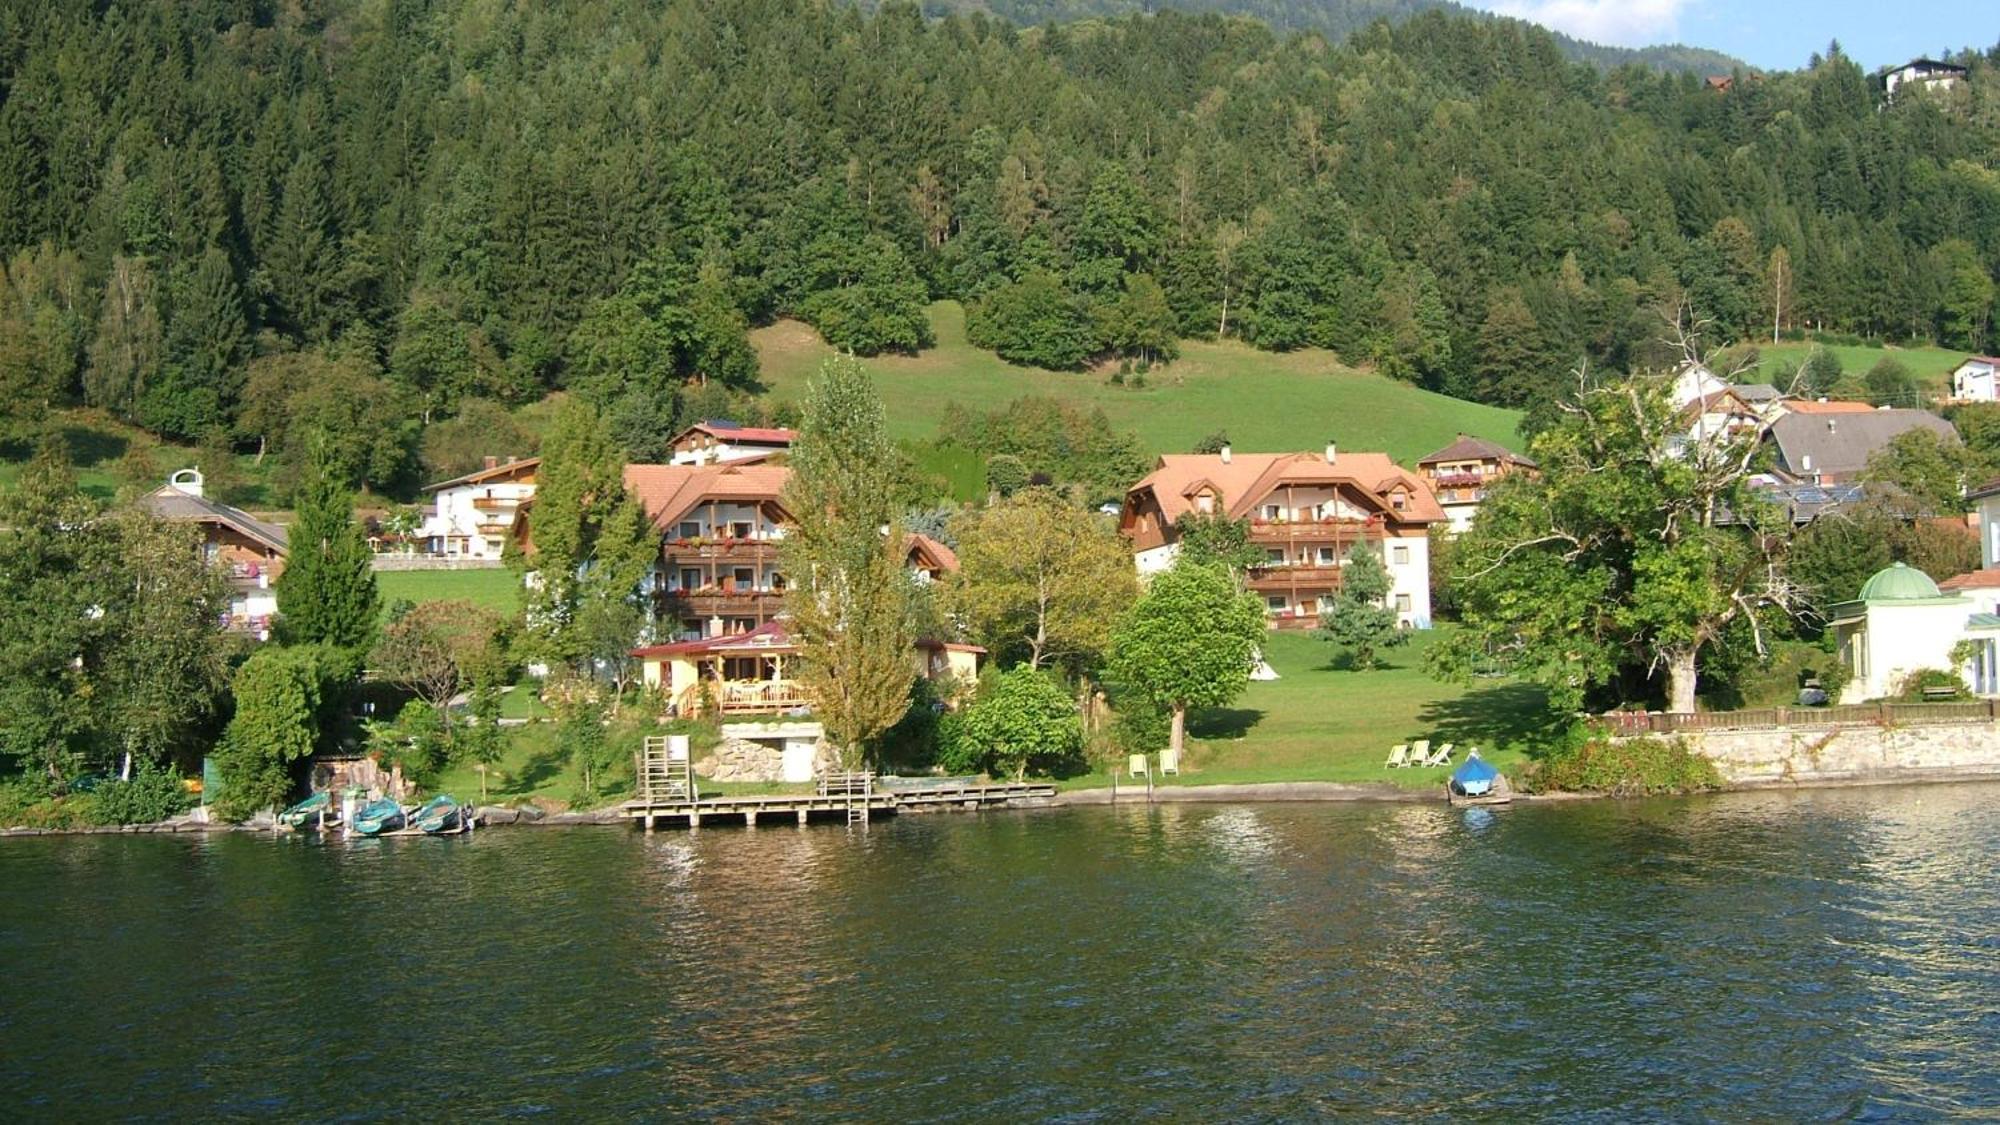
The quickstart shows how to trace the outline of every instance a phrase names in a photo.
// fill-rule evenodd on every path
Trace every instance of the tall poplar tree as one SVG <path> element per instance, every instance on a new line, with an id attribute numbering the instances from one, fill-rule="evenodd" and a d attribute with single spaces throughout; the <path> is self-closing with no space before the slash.
<path id="1" fill-rule="evenodd" d="M 289 644 L 321 643 L 358 654 L 368 648 L 376 636 L 379 600 L 370 551 L 362 529 L 353 517 L 353 497 L 320 442 L 316 441 L 300 496 L 297 521 L 290 528 L 287 564 L 277 583 L 280 636 Z"/>
<path id="2" fill-rule="evenodd" d="M 859 768 L 877 738 L 905 714 L 913 673 L 909 656 L 914 637 L 912 583 L 902 564 L 906 540 L 893 511 L 895 449 L 886 433 L 882 401 L 868 372 L 852 356 L 829 359 L 808 384 L 785 502 L 796 523 L 781 546 L 783 565 L 791 580 L 787 596 L 791 634 L 801 649 L 802 683 L 845 768 Z"/>

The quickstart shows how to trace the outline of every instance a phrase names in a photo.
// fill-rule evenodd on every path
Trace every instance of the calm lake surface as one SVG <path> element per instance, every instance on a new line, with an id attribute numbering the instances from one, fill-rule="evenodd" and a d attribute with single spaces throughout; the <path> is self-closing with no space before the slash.
<path id="1" fill-rule="evenodd" d="M 1003 1119 L 1290 1118 L 1388 1110 L 1450 1116 L 1756 1119 L 1933 1117 L 2000 1108 L 2000 786 L 1933 787 L 1456 811 L 1428 805 L 1176 805 L 902 818 L 867 828 L 714 828 L 648 837 L 618 829 L 492 830 L 470 839 L 334 843 L 237 835 L 37 838 L 0 841 L 0 1080 L 10 1119 L 752 1116 Z"/>

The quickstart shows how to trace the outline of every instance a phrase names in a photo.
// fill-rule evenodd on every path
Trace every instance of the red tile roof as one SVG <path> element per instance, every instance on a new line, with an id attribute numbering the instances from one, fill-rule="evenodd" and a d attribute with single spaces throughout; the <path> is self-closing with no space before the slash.
<path id="1" fill-rule="evenodd" d="M 1876 408 L 1866 403 L 1837 400 L 1801 400 L 1786 401 L 1783 405 L 1786 412 L 1804 414 L 1836 414 L 1873 412 Z"/>
<path id="2" fill-rule="evenodd" d="M 1152 490 L 1164 523 L 1171 524 L 1194 507 L 1191 485 L 1206 478 L 1221 496 L 1223 510 L 1232 518 L 1241 518 L 1282 484 L 1349 485 L 1376 500 L 1381 510 L 1406 523 L 1440 522 L 1446 518 L 1429 488 L 1417 476 L 1378 452 L 1339 452 L 1332 463 L 1319 453 L 1235 454 L 1226 463 L 1220 454 L 1162 455 L 1155 470 L 1128 490 L 1132 493 Z M 1407 508 L 1394 511 L 1385 497 L 1388 491 L 1399 484 L 1411 498 Z"/>
<path id="3" fill-rule="evenodd" d="M 1960 590 L 2000 588 L 2000 567 L 1976 570 L 1948 578 L 1938 583 L 1940 590 Z"/>
<path id="4" fill-rule="evenodd" d="M 779 503 L 791 473 L 788 467 L 728 462 L 710 465 L 629 464 L 623 470 L 626 487 L 641 504 L 656 527 L 666 529 L 701 502 L 712 500 Z"/>

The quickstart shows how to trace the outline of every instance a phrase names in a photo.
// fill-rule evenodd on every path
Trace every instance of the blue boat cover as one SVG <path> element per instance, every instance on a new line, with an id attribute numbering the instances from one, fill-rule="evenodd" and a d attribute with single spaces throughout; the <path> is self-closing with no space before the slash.
<path id="1" fill-rule="evenodd" d="M 1475 755 L 1466 761 L 1452 774 L 1451 781 L 1453 786 L 1465 794 L 1477 796 L 1489 792 L 1500 771 Z"/>

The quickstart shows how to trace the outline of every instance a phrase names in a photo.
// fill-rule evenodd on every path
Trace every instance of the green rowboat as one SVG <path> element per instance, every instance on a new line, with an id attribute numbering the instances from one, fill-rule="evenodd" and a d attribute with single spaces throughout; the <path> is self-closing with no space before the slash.
<path id="1" fill-rule="evenodd" d="M 385 798 L 368 802 L 357 812 L 353 825 L 354 830 L 364 836 L 375 836 L 388 832 L 398 831 L 405 826 L 405 815 L 400 804 L 391 799 Z"/>
<path id="2" fill-rule="evenodd" d="M 426 833 L 436 835 L 460 830 L 464 813 L 462 806 L 449 794 L 440 794 L 427 801 L 410 816 L 411 823 Z"/>
<path id="3" fill-rule="evenodd" d="M 287 808 L 277 817 L 281 824 L 295 830 L 301 830 L 317 826 L 321 814 L 330 811 L 332 804 L 331 794 L 327 791 L 320 791 Z"/>

